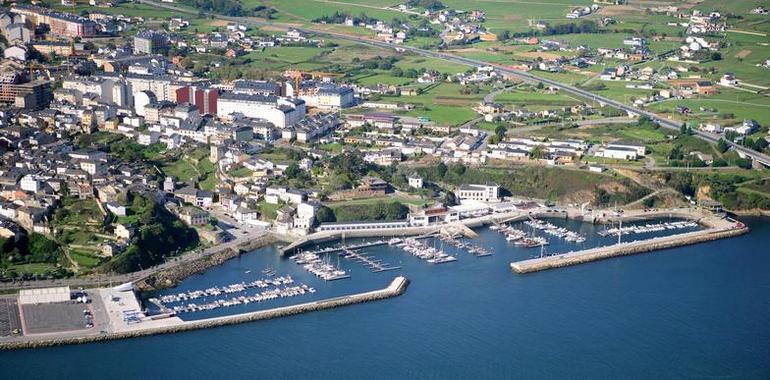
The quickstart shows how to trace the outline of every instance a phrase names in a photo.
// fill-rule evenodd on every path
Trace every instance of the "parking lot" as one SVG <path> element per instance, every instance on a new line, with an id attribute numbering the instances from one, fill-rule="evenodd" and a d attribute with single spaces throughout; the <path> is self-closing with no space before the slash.
<path id="1" fill-rule="evenodd" d="M 73 331 L 86 329 L 84 314 L 85 309 L 90 309 L 87 305 L 71 302 L 65 302 L 61 303 L 33 304 L 22 305 L 22 310 L 26 334 L 32 334 L 51 333 Z"/>
<path id="2" fill-rule="evenodd" d="M 13 330 L 21 330 L 21 323 L 16 298 L 14 297 L 0 297 L 0 337 L 13 335 Z"/>

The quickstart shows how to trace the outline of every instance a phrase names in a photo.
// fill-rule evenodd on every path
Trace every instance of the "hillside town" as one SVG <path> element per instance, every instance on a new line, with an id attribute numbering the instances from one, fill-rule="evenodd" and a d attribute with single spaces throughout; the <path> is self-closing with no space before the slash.
<path id="1" fill-rule="evenodd" d="M 500 183 L 484 182 L 448 186 L 417 174 L 426 163 L 470 167 L 521 165 L 570 168 L 603 174 L 609 164 L 634 165 L 656 159 L 657 147 L 620 136 L 607 139 L 542 133 L 538 128 L 600 124 L 605 120 L 626 124 L 652 125 L 632 112 L 613 113 L 593 101 L 563 102 L 558 107 L 495 102 L 495 93 L 530 91 L 545 99 L 564 97 L 558 86 L 523 83 L 491 63 L 456 73 L 426 68 L 401 70 L 395 57 L 373 63 L 393 76 L 413 78 L 409 85 L 348 79 L 343 73 L 287 68 L 268 78 L 212 77 L 206 70 L 226 67 L 226 62 L 274 49 L 324 49 L 336 43 L 301 29 L 264 33 L 246 24 L 230 22 L 206 32 L 196 29 L 186 15 L 168 18 L 161 29 L 143 28 L 144 19 L 95 10 L 76 15 L 65 10 L 75 5 L 62 3 L 63 11 L 39 5 L 14 4 L 0 13 L 0 27 L 6 42 L 0 86 L 0 132 L 3 154 L 1 212 L 5 238 L 13 240 L 26 253 L 29 236 L 46 242 L 66 255 L 54 261 L 46 275 L 66 276 L 96 268 L 125 272 L 158 263 L 165 256 L 208 247 L 238 238 L 238 228 L 302 237 L 317 231 L 368 228 L 384 219 L 402 220 L 393 227 L 439 223 L 530 205 L 528 198 L 500 191 Z M 631 105 L 645 108 L 674 99 L 697 99 L 742 86 L 744 80 L 727 71 L 716 81 L 692 74 L 690 63 L 713 59 L 725 45 L 711 36 L 728 28 L 724 15 L 669 7 L 650 9 L 682 20 L 670 26 L 684 28 L 683 45 L 660 56 L 651 51 L 651 38 L 639 35 L 622 39 L 622 47 L 580 46 L 561 40 L 550 25 L 534 25 L 546 31 L 542 36 L 495 33 L 485 27 L 486 12 L 401 5 L 392 10 L 412 16 L 391 22 L 339 12 L 314 20 L 321 24 L 335 24 L 372 31 L 374 39 L 396 45 L 408 44 L 411 38 L 440 38 L 441 48 L 509 40 L 533 48 L 543 56 L 509 66 L 525 72 L 566 73 L 601 66 L 590 86 L 600 89 L 620 83 L 626 89 L 650 94 L 632 98 Z M 460 123 L 423 116 L 415 100 L 438 86 L 458 86 L 465 96 L 490 91 L 467 107 L 471 114 Z M 766 148 L 751 136 L 767 129 L 754 118 L 734 119 L 734 124 L 691 122 L 682 132 L 700 130 L 737 143 L 745 139 Z M 688 165 L 707 166 L 726 161 L 695 149 L 670 153 L 664 158 Z M 195 238 L 166 241 L 163 254 L 148 261 L 138 259 L 170 229 Z M 377 215 L 344 215 L 347 205 L 363 200 L 388 208 Z M 568 19 L 582 19 L 600 11 L 604 4 L 569 10 Z M 184 60 L 212 54 L 206 69 Z M 31 261 L 31 257 L 8 257 L 8 269 Z M 663 135 L 663 142 L 677 144 L 677 132 Z M 467 188 L 484 189 L 482 197 L 468 195 Z M 517 127 L 534 128 L 532 133 L 511 133 Z M 644 64 L 662 59 L 670 64 L 660 66 Z M 683 115 L 693 111 L 682 105 L 676 111 Z M 351 174 L 337 171 L 341 161 Z M 154 225 L 156 237 L 145 233 Z"/>

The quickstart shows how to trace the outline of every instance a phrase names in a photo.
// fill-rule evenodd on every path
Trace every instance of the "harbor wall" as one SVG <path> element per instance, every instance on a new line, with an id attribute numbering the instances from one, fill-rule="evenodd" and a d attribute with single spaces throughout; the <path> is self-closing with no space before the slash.
<path id="1" fill-rule="evenodd" d="M 211 328 L 277 318 L 304 313 L 325 310 L 345 306 L 386 299 L 402 295 L 408 287 L 409 280 L 402 276 L 397 277 L 385 288 L 368 292 L 337 297 L 294 305 L 240 314 L 186 322 L 179 324 L 140 330 L 74 337 L 53 338 L 0 343 L 0 350 L 13 350 L 99 342 L 181 332 L 207 328 Z"/>
<path id="2" fill-rule="evenodd" d="M 599 247 L 586 250 L 515 262 L 510 264 L 512 270 L 516 273 L 522 274 L 581 264 L 604 259 L 665 249 L 694 244 L 737 236 L 748 232 L 749 228 L 741 225 L 735 228 L 714 228 L 670 236 L 661 237 L 603 247 Z"/>

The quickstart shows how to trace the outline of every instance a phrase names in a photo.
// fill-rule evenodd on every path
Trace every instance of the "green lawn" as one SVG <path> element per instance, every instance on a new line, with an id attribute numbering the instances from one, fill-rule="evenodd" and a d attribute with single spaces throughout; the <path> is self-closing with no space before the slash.
<path id="1" fill-rule="evenodd" d="M 56 214 L 55 223 L 61 225 L 76 225 L 97 224 L 101 224 L 104 217 L 95 200 L 91 199 L 85 199 L 65 198 L 62 202 L 61 208 Z"/>
<path id="2" fill-rule="evenodd" d="M 56 265 L 51 263 L 27 263 L 25 264 L 17 264 L 9 265 L 8 270 L 12 270 L 20 274 L 23 273 L 39 274 L 43 274 L 48 271 L 56 270 Z"/>
<path id="3" fill-rule="evenodd" d="M 259 210 L 263 220 L 271 221 L 275 219 L 277 215 L 277 210 L 282 206 L 275 204 L 271 204 L 263 201 L 258 204 Z"/>
<path id="4" fill-rule="evenodd" d="M 238 168 L 233 170 L 228 173 L 230 176 L 238 178 L 249 177 L 253 175 L 253 172 L 249 169 L 244 167 L 240 167 Z"/>
<path id="5" fill-rule="evenodd" d="M 78 264 L 79 266 L 87 268 L 92 268 L 98 266 L 101 262 L 103 258 L 93 255 L 92 253 L 80 250 L 71 250 L 69 254 Z"/>

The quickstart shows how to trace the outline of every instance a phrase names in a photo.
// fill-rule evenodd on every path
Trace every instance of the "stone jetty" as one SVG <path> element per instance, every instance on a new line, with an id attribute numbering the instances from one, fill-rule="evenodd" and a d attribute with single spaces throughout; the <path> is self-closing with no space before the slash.
<path id="1" fill-rule="evenodd" d="M 385 288 L 368 292 L 360 293 L 265 310 L 193 321 L 186 321 L 178 324 L 128 331 L 93 335 L 44 338 L 0 343 L 0 350 L 12 350 L 97 342 L 187 331 L 231 325 L 283 317 L 304 313 L 325 310 L 345 306 L 391 298 L 401 295 L 406 291 L 409 281 L 406 277 L 398 276 Z"/>

